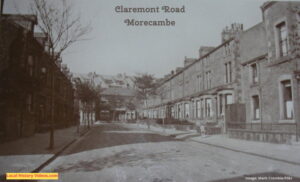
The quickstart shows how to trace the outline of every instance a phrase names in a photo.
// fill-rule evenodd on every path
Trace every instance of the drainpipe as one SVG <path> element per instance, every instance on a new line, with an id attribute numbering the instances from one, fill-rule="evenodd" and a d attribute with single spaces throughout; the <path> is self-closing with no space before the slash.
<path id="1" fill-rule="evenodd" d="M 260 116 L 260 129 L 263 130 L 262 117 L 263 116 L 262 111 L 262 99 L 263 101 L 262 93 L 262 89 L 260 85 L 259 90 L 259 102 Z"/>
<path id="2" fill-rule="evenodd" d="M 221 99 L 222 99 L 222 106 L 223 104 L 222 108 L 223 106 L 224 117 L 223 115 L 224 119 L 224 132 L 226 135 L 227 131 L 227 122 L 228 122 L 226 118 L 226 105 L 224 100 L 223 99 L 224 99 L 224 95 L 223 94 Z"/>
<path id="3" fill-rule="evenodd" d="M 215 120 L 217 124 L 218 122 L 218 98 L 217 100 L 218 96 L 216 94 L 215 99 L 215 109 L 216 107 L 215 112 Z"/>
<path id="4" fill-rule="evenodd" d="M 259 90 L 259 104 L 260 120 L 260 129 L 263 130 L 263 124 L 262 122 L 263 118 L 262 118 L 263 116 L 262 111 L 263 111 L 262 106 L 263 106 L 262 103 L 263 99 L 262 92 L 262 87 L 263 85 L 261 84 L 261 80 L 260 67 L 258 66 L 259 64 L 257 63 L 258 78 Z"/>
<path id="5" fill-rule="evenodd" d="M 296 49 L 299 48 L 299 41 L 296 41 L 294 47 L 295 45 L 296 50 L 293 56 L 295 64 L 295 69 L 293 74 L 294 74 L 295 86 L 292 86 L 295 88 L 292 88 L 292 93 L 296 93 L 292 95 L 296 96 L 294 98 L 293 96 L 294 108 L 294 114 L 296 129 L 296 140 L 298 143 L 299 139 L 299 133 L 298 129 L 299 129 L 300 115 L 300 110 L 299 112 L 300 106 L 300 90 L 299 86 L 300 82 L 300 68 L 298 63 L 299 59 L 299 54 L 300 52 Z M 294 38 L 296 39 L 300 37 L 296 34 Z"/>
<path id="6" fill-rule="evenodd" d="M 298 132 L 299 127 L 298 127 L 300 120 L 300 115 L 299 111 L 300 103 L 299 86 L 300 82 L 300 72 L 296 72 L 294 73 L 295 75 L 295 80 L 296 84 L 295 88 L 296 92 L 295 91 L 296 95 L 295 93 L 296 98 L 294 99 L 295 101 L 294 106 L 295 106 L 294 110 L 295 114 L 293 115 L 295 115 L 296 133 L 296 140 L 298 143 L 299 139 L 299 130 Z"/>

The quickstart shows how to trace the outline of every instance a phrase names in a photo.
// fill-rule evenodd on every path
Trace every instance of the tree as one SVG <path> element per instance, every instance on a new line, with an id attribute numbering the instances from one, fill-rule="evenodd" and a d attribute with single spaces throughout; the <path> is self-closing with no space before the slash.
<path id="1" fill-rule="evenodd" d="M 48 41 L 48 46 L 49 52 L 52 57 L 55 61 L 60 57 L 62 53 L 74 43 L 84 39 L 83 38 L 86 34 L 90 32 L 91 28 L 89 25 L 81 25 L 80 15 L 74 15 L 74 7 L 69 3 L 67 3 L 71 1 L 63 0 L 48 1 L 46 0 L 33 0 L 31 5 L 31 9 L 32 13 L 36 15 L 39 23 L 38 26 L 41 32 L 47 35 Z"/>
<path id="2" fill-rule="evenodd" d="M 38 19 L 39 24 L 38 25 L 39 29 L 47 36 L 47 48 L 50 56 L 54 62 L 60 61 L 62 53 L 73 44 L 83 39 L 83 38 L 92 28 L 88 25 L 83 26 L 80 21 L 80 16 L 74 15 L 74 9 L 72 5 L 68 3 L 70 1 L 64 0 L 57 0 L 53 1 L 41 0 L 33 0 L 31 5 L 31 9 L 32 13 L 36 15 Z M 49 148 L 51 150 L 54 146 L 54 83 L 54 75 L 55 67 L 53 63 L 51 67 L 52 77 L 52 86 L 51 90 L 52 94 L 51 99 L 51 120 Z"/>
<path id="3" fill-rule="evenodd" d="M 134 102 L 130 101 L 126 103 L 126 108 L 130 110 L 135 110 L 136 108 L 136 106 Z"/>
<path id="4" fill-rule="evenodd" d="M 78 79 L 73 79 L 75 80 L 76 94 L 78 100 L 80 100 L 82 108 L 83 108 L 83 113 L 88 123 L 88 128 L 90 127 L 91 121 L 91 117 L 92 113 L 95 113 L 95 111 L 100 102 L 100 97 L 101 89 L 99 86 L 97 87 L 94 86 L 91 82 L 86 80 L 84 81 L 80 80 L 82 79 L 76 78 Z"/>
<path id="5" fill-rule="evenodd" d="M 145 101 L 145 105 L 147 108 L 147 100 L 150 95 L 155 95 L 156 93 L 156 82 L 154 76 L 150 74 L 145 73 L 143 74 L 139 74 L 133 78 L 135 78 L 135 80 L 134 81 L 138 91 L 138 98 L 143 100 Z"/>
<path id="6" fill-rule="evenodd" d="M 138 91 L 138 96 L 143 99 L 147 98 L 148 95 L 154 95 L 155 93 L 155 89 L 156 83 L 155 85 L 155 80 L 154 76 L 150 74 L 145 73 L 143 74 L 138 74 L 138 75 L 134 77 L 135 86 L 137 87 Z"/>

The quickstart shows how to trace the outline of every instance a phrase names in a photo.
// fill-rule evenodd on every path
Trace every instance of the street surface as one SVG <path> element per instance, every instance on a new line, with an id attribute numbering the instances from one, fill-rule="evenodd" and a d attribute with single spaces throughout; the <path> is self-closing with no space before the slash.
<path id="1" fill-rule="evenodd" d="M 298 181 L 300 176 L 300 166 L 277 161 L 211 146 L 190 141 L 178 140 L 171 137 L 162 135 L 141 129 L 133 129 L 125 128 L 126 124 L 101 124 L 96 126 L 85 136 L 69 148 L 60 156 L 40 172 L 59 172 L 61 181 L 79 182 L 86 181 L 113 182 L 185 182 L 212 181 L 252 181 L 258 181 L 258 177 L 264 177 L 264 182 L 268 178 L 274 181 L 281 181 L 278 177 L 285 177 L 285 181 Z M 245 178 L 244 175 L 254 175 L 257 177 L 252 177 Z"/>

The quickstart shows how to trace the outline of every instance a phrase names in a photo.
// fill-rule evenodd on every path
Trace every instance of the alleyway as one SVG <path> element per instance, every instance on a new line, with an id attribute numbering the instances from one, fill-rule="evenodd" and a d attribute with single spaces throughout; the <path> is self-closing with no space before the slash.
<path id="1" fill-rule="evenodd" d="M 159 182 L 177 182 L 186 181 L 190 182 L 219 180 L 223 179 L 238 180 L 245 179 L 244 175 L 269 176 L 273 175 L 286 176 L 299 176 L 300 166 L 280 162 L 218 148 L 189 141 L 176 140 L 171 137 L 159 135 L 142 129 L 129 129 L 117 124 L 102 124 L 92 129 L 92 131 L 73 145 L 42 171 L 54 171 L 60 173 L 60 181 L 99 181 L 103 182 L 120 181 L 136 182 L 134 181 Z M 297 181 L 296 177 L 287 181 Z"/>

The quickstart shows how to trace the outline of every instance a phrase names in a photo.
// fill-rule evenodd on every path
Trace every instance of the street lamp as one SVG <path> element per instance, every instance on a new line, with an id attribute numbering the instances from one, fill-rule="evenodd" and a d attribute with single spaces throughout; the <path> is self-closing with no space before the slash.
<path id="1" fill-rule="evenodd" d="M 38 105 L 41 107 L 39 108 L 41 113 L 39 113 L 39 129 L 41 126 L 40 127 L 40 122 L 41 118 L 43 120 L 45 119 L 44 115 L 45 111 L 44 103 L 45 105 L 44 101 L 43 104 Z M 41 76 L 41 82 L 45 82 L 44 81 L 46 77 L 47 72 L 47 68 L 46 67 L 42 67 L 40 71 L 41 71 L 42 75 Z"/>
<path id="2" fill-rule="evenodd" d="M 56 63 L 51 63 L 50 67 L 51 67 L 52 72 L 51 81 L 51 113 L 50 130 L 49 145 L 48 149 L 53 149 L 54 145 L 54 69 L 55 65 L 51 65 Z M 41 69 L 41 73 L 45 75 L 45 77 L 48 71 L 46 67 L 42 67 Z"/>
<path id="3" fill-rule="evenodd" d="M 41 71 L 43 74 L 46 74 L 47 70 L 44 66 L 43 68 L 42 66 Z"/>

